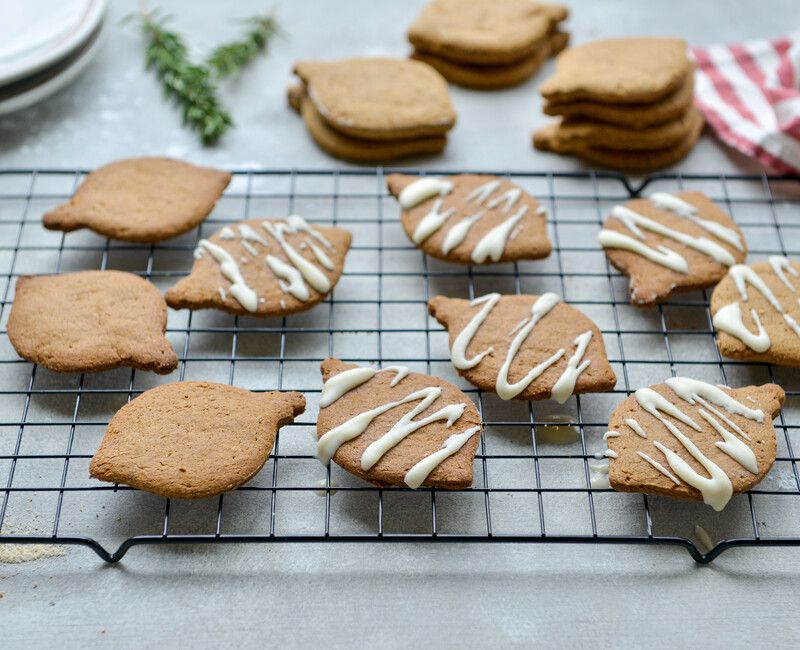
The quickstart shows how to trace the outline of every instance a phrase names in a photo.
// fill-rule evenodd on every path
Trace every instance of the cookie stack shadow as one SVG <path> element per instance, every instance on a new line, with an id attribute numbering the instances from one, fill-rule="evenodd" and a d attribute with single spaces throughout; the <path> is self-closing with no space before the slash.
<path id="1" fill-rule="evenodd" d="M 544 113 L 561 118 L 537 130 L 533 135 L 533 144 L 539 150 L 575 155 L 591 164 L 623 171 L 645 172 L 663 168 L 681 160 L 691 151 L 703 128 L 704 118 L 693 105 L 694 66 L 688 57 L 686 42 L 673 38 L 626 38 L 597 41 L 566 50 L 556 59 L 556 73 L 540 87 Z"/>
<path id="2" fill-rule="evenodd" d="M 428 63 L 452 83 L 469 88 L 489 90 L 513 86 L 524 81 L 536 73 L 546 60 L 562 51 L 568 44 L 569 34 L 559 28 L 568 16 L 568 9 L 562 5 L 533 3 L 528 0 L 501 0 L 493 3 L 467 2 L 460 0 L 435 0 L 425 6 L 409 30 L 408 37 L 414 48 L 410 58 Z"/>

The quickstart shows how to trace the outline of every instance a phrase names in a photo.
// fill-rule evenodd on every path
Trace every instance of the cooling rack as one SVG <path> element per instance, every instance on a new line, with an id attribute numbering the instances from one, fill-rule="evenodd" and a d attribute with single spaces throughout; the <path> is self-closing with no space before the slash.
<path id="1" fill-rule="evenodd" d="M 45 231 L 39 223 L 43 212 L 69 197 L 87 170 L 12 169 L 0 173 L 0 542 L 86 545 L 107 562 L 118 562 L 132 546 L 143 544 L 320 542 L 472 542 L 675 545 L 685 548 L 697 562 L 709 562 L 729 547 L 800 545 L 800 477 L 797 464 L 800 382 L 792 370 L 722 359 L 715 348 L 706 291 L 687 293 L 653 310 L 634 309 L 627 301 L 627 281 L 609 266 L 594 237 L 612 205 L 648 191 L 702 190 L 736 219 L 750 244 L 750 261 L 773 254 L 800 255 L 800 179 L 759 175 L 654 175 L 636 184 L 615 173 L 504 173 L 539 198 L 548 211 L 553 253 L 547 260 L 464 268 L 428 258 L 412 246 L 400 228 L 398 208 L 385 189 L 384 170 L 235 170 L 232 183 L 208 220 L 193 232 L 154 246 L 111 241 L 84 230 L 68 234 Z M 6 324 L 18 275 L 114 268 L 139 273 L 163 290 L 189 271 L 196 242 L 231 220 L 298 213 L 313 222 L 350 228 L 354 236 L 343 277 L 328 299 L 309 312 L 286 318 L 256 319 L 211 312 L 170 311 L 167 334 L 179 355 L 180 369 L 166 378 L 127 369 L 91 375 L 58 375 L 19 359 L 7 340 Z M 701 504 L 617 492 L 593 486 L 593 473 L 610 411 L 629 392 L 678 373 L 733 386 L 775 380 L 786 389 L 787 402 L 776 424 L 779 456 L 770 474 L 756 489 L 734 498 L 721 514 Z M 280 432 L 266 466 L 247 486 L 213 499 L 173 501 L 88 478 L 88 463 L 112 414 L 125 402 L 158 383 L 185 379 L 222 381 L 254 390 L 300 390 L 308 396 L 308 412 Z M 319 362 L 328 355 L 363 364 L 401 363 L 455 382 L 477 402 L 486 426 L 476 455 L 474 487 L 457 491 L 379 489 L 314 459 L 314 431 L 320 387 Z M 464 383 L 450 366 L 446 332 L 427 316 L 426 300 L 437 293 L 471 298 L 489 291 L 539 293 L 553 290 L 593 318 L 600 328 L 619 383 L 613 392 L 572 397 L 566 404 L 503 402 Z M 557 445 L 552 437 L 554 423 L 565 428 Z"/>

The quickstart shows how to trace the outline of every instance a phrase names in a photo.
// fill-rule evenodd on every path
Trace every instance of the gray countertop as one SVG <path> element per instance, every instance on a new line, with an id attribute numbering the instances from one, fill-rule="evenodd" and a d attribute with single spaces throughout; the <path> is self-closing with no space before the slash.
<path id="1" fill-rule="evenodd" d="M 472 544 L 299 545 L 278 544 L 253 546 L 134 548 L 119 566 L 106 566 L 87 549 L 71 548 L 62 556 L 19 565 L 0 565 L 0 638 L 5 647 L 41 647 L 69 640 L 69 646 L 97 647 L 282 645 L 475 647 L 490 644 L 522 646 L 534 641 L 562 646 L 657 646 L 701 644 L 711 648 L 764 644 L 771 638 L 795 647 L 800 639 L 796 599 L 800 552 L 790 549 L 732 550 L 708 567 L 697 567 L 685 552 L 674 548 Z M 275 40 L 268 55 L 224 87 L 224 97 L 238 124 L 215 148 L 200 148 L 195 135 L 180 128 L 178 112 L 164 101 L 154 76 L 142 70 L 142 42 L 133 29 L 119 22 L 138 2 L 112 1 L 103 51 L 76 83 L 41 106 L 0 119 L 0 168 L 87 168 L 130 155 L 161 154 L 224 167 L 341 168 L 348 166 L 321 153 L 309 139 L 299 117 L 286 107 L 285 92 L 295 59 L 407 53 L 403 31 L 422 2 L 351 0 L 325 3 L 309 0 L 279 3 L 278 15 L 289 36 Z M 786 21 L 797 14 L 795 0 L 648 3 L 635 0 L 597 2 L 573 0 L 569 27 L 575 43 L 612 35 L 682 35 L 693 45 L 778 35 L 797 26 Z M 526 171 L 583 169 L 574 159 L 536 152 L 530 145 L 531 130 L 545 122 L 536 88 L 551 68 L 551 63 L 533 79 L 514 90 L 486 94 L 452 88 L 459 120 L 444 155 L 407 164 L 441 168 L 485 168 Z M 236 33 L 235 17 L 250 15 L 263 7 L 262 1 L 228 3 L 160 1 L 199 52 Z M 707 133 L 677 170 L 714 173 L 758 170 L 754 164 L 727 150 Z"/>

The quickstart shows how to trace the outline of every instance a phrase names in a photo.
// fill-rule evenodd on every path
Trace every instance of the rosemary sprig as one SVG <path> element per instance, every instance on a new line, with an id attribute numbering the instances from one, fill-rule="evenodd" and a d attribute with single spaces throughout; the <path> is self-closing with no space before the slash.
<path id="1" fill-rule="evenodd" d="M 280 29 L 272 14 L 261 16 L 254 16 L 243 21 L 249 28 L 244 35 L 242 40 L 220 46 L 213 50 L 205 62 L 217 77 L 224 77 L 241 71 L 256 55 L 265 50 L 271 37 L 278 33 Z"/>
<path id="2" fill-rule="evenodd" d="M 208 67 L 191 63 L 188 54 L 188 48 L 179 34 L 166 28 L 166 19 L 150 12 L 143 12 L 140 17 L 140 25 L 149 42 L 146 51 L 146 64 L 148 69 L 154 69 L 164 86 L 165 93 L 175 99 L 182 109 L 184 123 L 197 130 L 204 145 L 214 144 L 233 123 L 231 116 L 221 105 L 216 95 L 216 90 Z"/>

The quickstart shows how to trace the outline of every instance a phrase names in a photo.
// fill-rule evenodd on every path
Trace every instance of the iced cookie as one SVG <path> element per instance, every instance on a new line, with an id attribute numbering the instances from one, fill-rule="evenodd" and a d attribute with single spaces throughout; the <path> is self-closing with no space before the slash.
<path id="1" fill-rule="evenodd" d="M 234 489 L 250 480 L 264 465 L 273 447 L 277 430 L 305 411 L 305 400 L 302 394 L 294 392 L 256 393 L 222 384 L 203 382 L 175 382 L 148 390 L 121 408 L 111 419 L 100 446 L 91 461 L 89 471 L 92 478 L 127 485 L 169 498 L 192 499 L 214 496 Z"/>
<path id="2" fill-rule="evenodd" d="M 43 224 L 47 229 L 67 231 L 88 228 L 106 237 L 133 242 L 155 243 L 181 234 L 194 228 L 206 218 L 230 181 L 231 173 L 193 165 L 166 158 L 133 158 L 112 163 L 99 168 L 88 175 L 70 200 L 44 215 Z"/>
<path id="3" fill-rule="evenodd" d="M 548 124 L 534 132 L 533 144 L 537 149 L 562 154 L 573 154 L 593 165 L 621 171 L 644 173 L 664 168 L 679 162 L 690 153 L 702 132 L 704 121 L 700 113 L 692 109 L 687 115 L 685 125 L 688 134 L 676 144 L 666 147 L 647 150 L 630 150 L 630 143 L 636 134 L 629 135 L 625 140 L 629 149 L 624 149 L 616 144 L 615 148 L 592 145 L 585 141 L 577 140 L 567 141 L 559 137 L 559 123 Z"/>
<path id="4" fill-rule="evenodd" d="M 569 42 L 569 35 L 562 32 L 556 32 L 546 38 L 533 53 L 518 61 L 505 64 L 481 65 L 457 62 L 423 51 L 414 51 L 411 56 L 415 59 L 429 64 L 444 76 L 449 82 L 468 88 L 489 90 L 510 87 L 523 82 L 535 74 L 547 59 L 563 50 Z"/>
<path id="5" fill-rule="evenodd" d="M 224 227 L 209 238 L 200 240 L 194 254 L 195 260 L 190 274 L 166 292 L 166 302 L 175 309 L 219 309 L 234 314 L 258 316 L 277 316 L 307 310 L 322 300 L 333 288 L 341 276 L 352 233 L 339 227 L 312 225 L 296 214 L 283 219 L 260 219 L 237 222 Z"/>
<path id="6" fill-rule="evenodd" d="M 403 228 L 414 243 L 431 256 L 450 261 L 466 264 L 479 264 L 520 260 L 532 260 L 547 257 L 552 249 L 546 230 L 546 211 L 538 201 L 512 182 L 498 177 L 468 174 L 445 177 L 420 177 L 393 173 L 387 179 L 388 190 L 397 198 L 402 210 L 401 217 Z"/>
<path id="7" fill-rule="evenodd" d="M 675 377 L 647 388 L 641 388 L 622 402 L 611 415 L 606 436 L 608 447 L 610 485 L 614 490 L 655 494 L 678 498 L 703 501 L 718 511 L 724 508 L 732 496 L 748 490 L 761 481 L 771 468 L 776 458 L 776 438 L 772 421 L 779 413 L 785 397 L 782 389 L 774 384 L 731 389 L 684 377 Z"/>
<path id="8" fill-rule="evenodd" d="M 676 120 L 683 116 L 692 105 L 694 84 L 694 76 L 690 73 L 676 90 L 667 96 L 654 102 L 634 103 L 607 103 L 589 100 L 583 100 L 563 102 L 544 101 L 543 110 L 544 114 L 561 116 L 565 118 L 579 118 L 594 122 L 606 123 L 633 129 L 642 128 Z"/>
<path id="9" fill-rule="evenodd" d="M 556 58 L 556 74 L 541 85 L 540 92 L 548 101 L 561 102 L 588 100 L 610 103 L 626 104 L 657 101 L 673 93 L 693 70 L 687 55 L 687 44 L 680 38 L 620 38 L 595 41 L 567 49 Z"/>
<path id="10" fill-rule="evenodd" d="M 154 285 L 133 274 L 117 271 L 85 271 L 76 273 L 47 276 L 21 276 L 16 283 L 16 293 L 8 322 L 8 336 L 17 353 L 25 359 L 57 372 L 92 372 L 121 367 L 130 367 L 165 374 L 177 368 L 177 356 L 164 334 L 167 322 L 167 309 L 162 295 Z"/>
<path id="11" fill-rule="evenodd" d="M 616 385 L 616 377 L 607 359 L 601 332 L 593 322 L 577 309 L 561 301 L 557 294 L 527 295 L 503 295 L 491 293 L 471 301 L 441 296 L 433 297 L 428 303 L 429 313 L 448 329 L 452 362 L 457 371 L 471 383 L 483 390 L 496 392 L 501 399 L 537 400 L 551 398 L 562 404 L 573 394 L 611 390 Z"/>
<path id="12" fill-rule="evenodd" d="M 730 267 L 743 261 L 746 257 L 747 247 L 742 233 L 733 220 L 700 192 L 686 191 L 673 194 L 658 192 L 648 198 L 632 200 L 623 205 L 615 206 L 597 238 L 612 265 L 630 278 L 630 294 L 632 304 L 646 306 L 665 301 L 676 291 L 692 290 L 713 286 L 724 276 Z"/>
<path id="13" fill-rule="evenodd" d="M 334 130 L 354 138 L 369 140 L 399 140 L 442 136 L 455 124 L 456 116 L 450 100 L 447 83 L 434 69 L 423 63 L 401 59 L 377 58 L 363 58 L 332 61 L 302 61 L 295 64 L 294 71 L 304 84 L 307 97 L 324 121 Z"/>
<path id="14" fill-rule="evenodd" d="M 646 151 L 666 149 L 677 147 L 689 140 L 703 121 L 702 115 L 695 108 L 690 108 L 685 114 L 674 120 L 657 125 L 641 128 L 633 128 L 601 123 L 583 119 L 567 119 L 534 134 L 534 143 L 537 147 L 551 150 L 557 153 L 579 150 L 584 147 L 593 148 L 609 148 L 621 151 Z M 537 143 L 537 138 L 543 135 L 548 139 L 547 143 Z"/>
<path id="15" fill-rule="evenodd" d="M 413 156 L 431 155 L 441 152 L 446 145 L 446 137 L 441 135 L 394 140 L 379 139 L 371 140 L 356 138 L 336 130 L 329 125 L 319 113 L 310 99 L 300 87 L 295 86 L 290 92 L 290 103 L 297 108 L 304 120 L 307 130 L 319 147 L 334 157 L 353 162 L 368 163 L 378 163 Z"/>
<path id="16" fill-rule="evenodd" d="M 409 371 L 406 366 L 391 366 L 380 370 L 344 363 L 336 359 L 327 359 L 321 365 L 324 384 L 320 399 L 320 410 L 317 422 L 317 456 L 324 465 L 332 460 L 348 472 L 379 486 L 395 485 L 416 488 L 421 486 L 449 489 L 462 489 L 472 485 L 473 461 L 482 427 L 480 415 L 472 401 L 452 384 L 437 378 Z"/>
<path id="17" fill-rule="evenodd" d="M 714 327 L 717 331 L 717 344 L 721 353 L 728 357 L 753 361 L 762 361 L 790 367 L 800 367 L 800 293 L 800 264 L 779 256 L 771 256 L 768 260 L 747 265 L 738 264 L 732 267 L 714 290 L 710 304 Z"/>
<path id="18" fill-rule="evenodd" d="M 554 29 L 556 24 L 567 18 L 568 10 L 564 6 L 539 3 L 525 0 L 434 0 L 424 7 L 410 28 L 408 35 L 410 41 L 418 51 L 425 52 L 450 61 L 468 64 L 487 65 L 509 64 L 530 56 L 537 50 Z"/>

